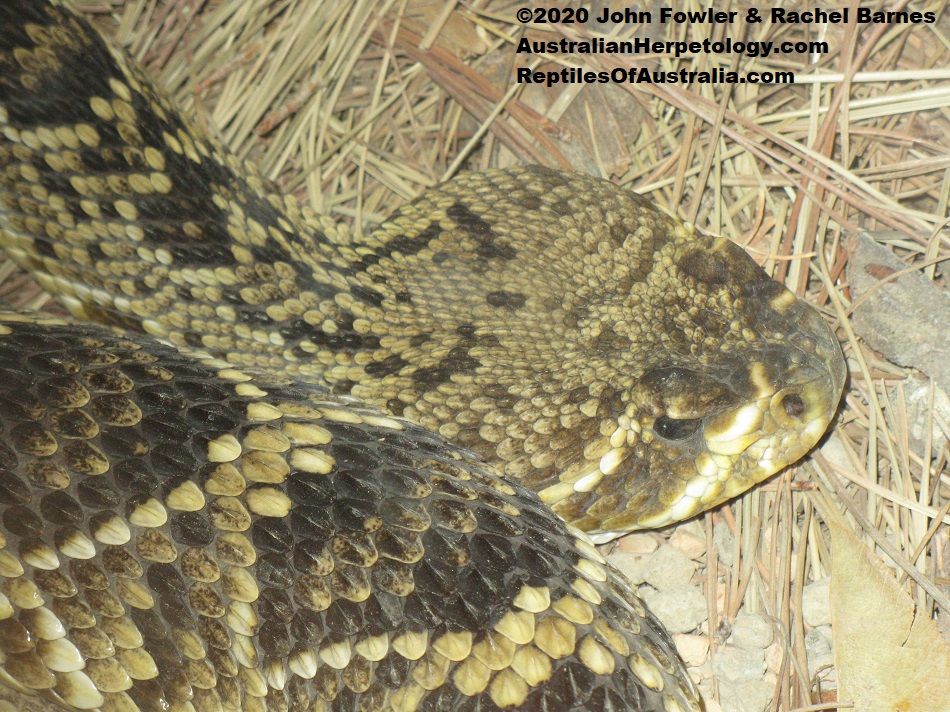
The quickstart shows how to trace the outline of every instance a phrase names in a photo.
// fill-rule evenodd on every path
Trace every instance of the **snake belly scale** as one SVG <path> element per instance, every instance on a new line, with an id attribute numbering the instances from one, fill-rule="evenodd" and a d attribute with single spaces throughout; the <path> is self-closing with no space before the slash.
<path id="1" fill-rule="evenodd" d="M 844 363 L 832 332 L 816 312 L 767 276 L 734 243 L 700 233 L 637 195 L 585 176 L 533 167 L 466 175 L 427 191 L 365 237 L 300 208 L 181 115 L 135 64 L 62 3 L 4 0 L 0 5 L 0 243 L 75 318 L 8 312 L 0 317 L 0 676 L 21 704 L 107 710 L 699 710 L 698 695 L 661 626 L 591 544 L 620 534 L 683 519 L 730 498 L 800 457 L 820 438 L 834 413 L 844 381 Z"/>

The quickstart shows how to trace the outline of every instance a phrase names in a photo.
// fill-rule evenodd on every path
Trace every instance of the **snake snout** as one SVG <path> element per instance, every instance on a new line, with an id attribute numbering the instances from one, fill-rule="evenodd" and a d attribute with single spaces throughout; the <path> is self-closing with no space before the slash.
<path id="1" fill-rule="evenodd" d="M 827 425 L 838 405 L 847 375 L 846 363 L 839 344 L 831 328 L 818 312 L 806 305 L 798 322 L 798 329 L 789 336 L 788 344 L 798 359 L 795 369 L 788 376 L 789 388 L 780 393 L 776 405 L 786 419 L 792 419 L 805 423 L 818 419 Z"/>

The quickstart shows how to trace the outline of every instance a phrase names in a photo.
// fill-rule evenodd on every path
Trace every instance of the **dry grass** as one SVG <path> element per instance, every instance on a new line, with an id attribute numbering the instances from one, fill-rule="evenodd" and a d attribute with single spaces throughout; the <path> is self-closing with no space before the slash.
<path id="1" fill-rule="evenodd" d="M 241 155 L 251 155 L 278 181 L 320 210 L 363 230 L 427 187 L 459 171 L 524 161 L 570 166 L 606 176 L 657 201 L 705 230 L 725 235 L 745 246 L 770 273 L 815 305 L 836 325 L 851 367 L 850 390 L 833 439 L 820 454 L 705 518 L 707 528 L 722 519 L 736 534 L 740 553 L 731 567 L 710 559 L 706 585 L 719 626 L 712 626 L 714 650 L 740 606 L 772 616 L 787 644 L 786 664 L 776 687 L 773 709 L 790 710 L 820 701 L 805 664 L 800 601 L 803 583 L 827 575 L 830 544 L 824 521 L 841 515 L 869 542 L 871 528 L 885 547 L 940 589 L 948 583 L 946 528 L 932 525 L 948 517 L 947 421 L 923 407 L 923 441 L 914 445 L 905 371 L 878 357 L 850 328 L 845 236 L 860 229 L 889 230 L 888 246 L 945 287 L 950 163 L 945 137 L 950 134 L 950 25 L 749 26 L 747 40 L 827 40 L 831 51 L 824 55 L 782 55 L 741 61 L 742 70 L 796 70 L 795 87 L 739 84 L 561 86 L 551 89 L 515 85 L 513 68 L 531 61 L 552 68 L 581 61 L 580 55 L 539 58 L 514 53 L 518 39 L 582 38 L 601 26 L 522 26 L 513 22 L 514 10 L 528 3 L 499 0 L 353 0 L 174 0 L 75 0 L 148 65 L 166 86 Z M 732 57 L 600 56 L 582 65 L 592 69 L 635 65 L 674 70 L 734 66 Z M 741 26 L 608 26 L 618 39 L 639 36 L 699 39 L 737 33 Z M 37 307 L 44 299 L 3 265 L 0 275 L 19 303 Z M 924 0 L 913 9 L 943 12 L 943 0 Z M 934 605 L 913 581 L 904 577 L 920 605 Z M 677 9 L 699 9 L 707 4 L 686 0 Z"/>

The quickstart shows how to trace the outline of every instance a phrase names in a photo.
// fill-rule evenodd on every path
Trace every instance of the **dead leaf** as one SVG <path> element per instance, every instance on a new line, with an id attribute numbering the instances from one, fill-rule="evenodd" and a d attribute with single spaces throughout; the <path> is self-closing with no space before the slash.
<path id="1" fill-rule="evenodd" d="M 925 613 L 918 611 L 913 601 L 897 584 L 893 576 L 863 543 L 842 527 L 831 524 L 833 558 L 830 589 L 835 656 L 840 702 L 852 701 L 856 710 L 863 712 L 948 712 L 950 708 L 950 645 L 941 636 L 936 626 Z"/>

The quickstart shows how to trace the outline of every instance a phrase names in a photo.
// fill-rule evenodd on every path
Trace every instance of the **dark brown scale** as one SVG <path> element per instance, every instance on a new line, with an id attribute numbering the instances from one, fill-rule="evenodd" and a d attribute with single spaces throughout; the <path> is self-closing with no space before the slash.
<path id="1" fill-rule="evenodd" d="M 83 601 L 80 595 L 70 597 L 56 598 L 50 603 L 50 609 L 63 624 L 75 628 L 90 628 L 96 625 L 96 618 L 87 604 Z"/>
<path id="2" fill-rule="evenodd" d="M 162 617 L 171 627 L 186 630 L 194 628 L 195 624 L 195 615 L 187 603 L 181 600 L 177 599 L 166 598 L 161 601 L 160 608 Z"/>
<path id="3" fill-rule="evenodd" d="M 291 638 L 286 625 L 276 621 L 265 621 L 261 626 L 258 633 L 258 640 L 265 654 L 274 657 L 281 658 L 286 657 L 290 653 L 292 645 Z"/>
<path id="4" fill-rule="evenodd" d="M 167 473 L 167 475 L 177 477 L 188 477 L 199 469 L 201 462 L 194 454 L 187 449 L 186 441 L 179 441 L 177 445 L 170 442 L 157 444 L 152 447 L 149 456 L 151 466 L 155 472 Z"/>
<path id="5" fill-rule="evenodd" d="M 85 439 L 92 438 L 99 434 L 99 426 L 93 418 L 80 410 L 72 409 L 58 411 L 51 416 L 49 420 L 51 430 L 57 435 L 67 438 L 81 438 Z"/>
<path id="6" fill-rule="evenodd" d="M 445 601 L 419 588 L 418 595 L 408 599 L 402 611 L 407 626 L 419 630 L 426 630 L 434 628 L 442 624 L 444 620 L 445 610 Z"/>
<path id="7" fill-rule="evenodd" d="M 42 374 L 44 376 L 73 376 L 82 370 L 82 366 L 73 359 L 66 357 L 57 357 L 47 353 L 39 353 L 27 357 L 26 365 L 30 373 Z"/>
<path id="8" fill-rule="evenodd" d="M 455 479 L 452 466 L 445 463 L 431 462 L 430 464 L 433 468 L 449 476 L 442 476 L 432 477 L 430 482 L 434 491 L 442 495 L 469 501 L 473 501 L 478 497 L 478 493 L 472 486 L 465 482 L 461 482 Z"/>
<path id="9" fill-rule="evenodd" d="M 101 553 L 101 558 L 104 568 L 117 577 L 129 579 L 139 579 L 143 574 L 143 567 L 136 558 L 123 547 L 115 546 L 107 546 Z"/>
<path id="10" fill-rule="evenodd" d="M 55 598 L 68 598 L 74 596 L 78 593 L 78 589 L 74 581 L 59 570 L 50 571 L 40 570 L 33 571 L 33 580 L 40 589 L 48 593 Z"/>
<path id="11" fill-rule="evenodd" d="M 125 447 L 119 449 L 120 457 L 127 457 L 114 463 L 111 471 L 116 485 L 123 493 L 134 495 L 149 493 L 155 490 L 158 486 L 158 478 L 149 465 L 148 461 L 143 458 L 149 451 L 134 453 L 138 457 L 128 457 Z M 83 503 L 91 507 L 114 507 L 119 500 L 116 487 L 112 487 L 106 481 L 85 481 L 82 486 L 86 486 L 88 500 Z M 93 487 L 93 482 L 101 486 Z M 107 438 L 103 437 L 104 442 L 108 442 Z"/>
<path id="12" fill-rule="evenodd" d="M 291 598 L 285 589 L 267 588 L 261 591 L 258 603 L 260 615 L 267 620 L 272 620 L 284 624 L 289 624 L 294 618 L 294 607 Z"/>
<path id="13" fill-rule="evenodd" d="M 148 440 L 138 432 L 128 427 L 103 427 L 100 434 L 102 445 L 118 458 L 140 457 L 150 452 L 151 448 Z"/>
<path id="14" fill-rule="evenodd" d="M 109 588 L 110 584 L 108 576 L 101 568 L 91 561 L 74 560 L 69 563 L 69 571 L 72 578 L 77 584 L 85 589 L 92 590 L 105 590 Z"/>
<path id="15" fill-rule="evenodd" d="M 392 354 L 380 361 L 376 361 L 364 366 L 364 370 L 368 375 L 381 378 L 387 376 L 397 373 L 405 367 L 409 365 L 400 355 Z"/>
<path id="16" fill-rule="evenodd" d="M 159 712 L 163 709 L 165 700 L 163 695 L 161 686 L 154 680 L 135 680 L 127 693 L 133 702 L 144 712 Z"/>
<path id="17" fill-rule="evenodd" d="M 173 411 L 153 414 L 148 418 L 143 420 L 141 426 L 143 436 L 151 442 L 180 445 L 188 441 L 192 432 L 184 418 L 184 413 Z"/>
<path id="18" fill-rule="evenodd" d="M 171 384 L 162 383 L 141 388 L 136 395 L 139 404 L 157 412 L 173 413 L 185 409 L 187 405 L 187 401 L 179 395 L 176 388 Z"/>
<path id="19" fill-rule="evenodd" d="M 194 697 L 196 693 L 183 671 L 178 670 L 168 673 L 161 671 L 157 679 L 164 693 L 165 699 L 170 703 L 183 703 L 190 702 Z"/>
<path id="20" fill-rule="evenodd" d="M 92 392 L 99 393 L 111 393 L 120 394 L 130 392 L 134 387 L 134 382 L 118 369 L 103 368 L 91 371 L 87 371 L 80 377 L 84 386 Z"/>
<path id="21" fill-rule="evenodd" d="M 81 652 L 86 657 L 92 659 L 103 659 L 111 657 L 115 654 L 116 649 L 111 639 L 98 628 L 89 627 L 87 628 L 73 628 L 69 634 L 69 639 Z"/>
<path id="22" fill-rule="evenodd" d="M 7 673 L 17 681 L 28 688 L 39 690 L 49 689 L 55 687 L 56 677 L 50 673 L 38 655 L 31 651 L 18 654 L 11 654 L 4 663 L 4 667 Z"/>
<path id="23" fill-rule="evenodd" d="M 408 596 L 414 590 L 415 586 L 413 571 L 408 565 L 387 559 L 382 559 L 372 568 L 372 578 L 374 587 L 400 597 Z"/>
<path id="24" fill-rule="evenodd" d="M 352 498 L 340 499 L 335 500 L 332 506 L 332 520 L 335 527 L 340 530 L 345 531 L 363 530 L 366 526 L 367 522 L 371 521 L 377 516 L 378 504 L 374 501 Z"/>
<path id="25" fill-rule="evenodd" d="M 423 532 L 430 528 L 432 520 L 425 506 L 414 500 L 390 497 L 383 502 L 379 509 L 380 515 L 386 524 L 411 531 Z"/>
<path id="26" fill-rule="evenodd" d="M 219 680 L 219 691 L 221 687 L 222 677 L 229 678 L 236 677 L 239 673 L 240 669 L 233 655 L 228 651 L 209 646 L 207 653 L 207 659 L 212 666 Z"/>
<path id="27" fill-rule="evenodd" d="M 332 480 L 321 475 L 309 475 L 301 474 L 294 478 L 287 486 L 287 493 L 293 501 L 299 503 L 300 507 L 295 507 L 291 514 L 291 526 L 295 527 L 294 522 L 298 519 L 315 524 L 322 522 L 329 524 L 327 507 L 334 501 L 334 484 Z"/>
<path id="28" fill-rule="evenodd" d="M 5 459 L 10 469 L 7 471 L 5 466 L 0 472 L 0 504 L 25 504 L 31 500 L 30 486 L 10 471 L 16 466 L 16 458 L 11 452 Z"/>
<path id="29" fill-rule="evenodd" d="M 329 590 L 324 578 L 334 570 L 335 565 L 329 555 L 329 551 L 325 549 L 321 552 L 312 552 L 306 556 L 300 551 L 305 547 L 301 546 L 294 553 L 294 569 L 305 577 L 307 585 L 315 586 L 315 590 L 322 592 Z M 307 542 L 314 548 L 321 546 L 315 542 Z M 298 593 L 307 593 L 304 586 Z M 300 587 L 299 579 L 295 586 Z"/>
<path id="30" fill-rule="evenodd" d="M 290 634 L 300 643 L 317 646 L 322 642 L 327 630 L 324 623 L 324 617 L 318 612 L 305 608 L 297 608 L 290 623 Z"/>
<path id="31" fill-rule="evenodd" d="M 418 534 L 410 532 L 401 533 L 399 529 L 383 529 L 376 536 L 376 546 L 381 556 L 408 564 L 414 564 L 423 556 L 424 550 L 421 540 Z"/>
<path id="32" fill-rule="evenodd" d="M 170 521 L 172 538 L 178 543 L 184 546 L 204 546 L 210 544 L 214 539 L 214 530 L 205 517 L 195 512 L 185 512 L 171 517 Z"/>
<path id="33" fill-rule="evenodd" d="M 4 620 L 0 621 L 0 649 L 12 654 L 23 653 L 34 650 L 38 640 L 18 621 L 12 617 Z"/>
<path id="34" fill-rule="evenodd" d="M 251 537 L 256 549 L 263 553 L 271 553 L 284 554 L 292 550 L 294 541 L 290 529 L 283 520 L 270 518 L 261 518 L 254 522 L 251 529 Z"/>
<path id="35" fill-rule="evenodd" d="M 397 252 L 405 256 L 414 255 L 427 247 L 430 241 L 441 234 L 441 230 L 437 224 L 431 223 L 425 227 L 414 237 L 404 234 L 397 235 L 389 240 L 382 249 L 375 251 L 378 257 L 383 258 Z"/>
<path id="36" fill-rule="evenodd" d="M 431 552 L 434 559 L 443 562 L 449 566 L 461 569 L 467 567 L 471 560 L 471 556 L 468 539 L 463 535 L 441 529 L 430 529 L 425 536 L 425 543 L 427 551 Z"/>
<path id="37" fill-rule="evenodd" d="M 464 591 L 464 595 L 459 595 L 458 602 L 462 607 L 461 611 L 473 619 L 478 626 L 478 630 L 484 629 L 491 619 L 492 602 L 498 600 L 499 586 L 493 581 L 488 578 L 488 574 L 480 572 L 472 566 L 467 566 L 459 581 L 459 591 Z"/>
<path id="38" fill-rule="evenodd" d="M 259 557 L 256 568 L 258 581 L 265 586 L 271 586 L 279 590 L 285 591 L 293 585 L 294 577 L 294 564 L 285 557 L 274 554 L 267 554 Z"/>
<path id="39" fill-rule="evenodd" d="M 76 490 L 80 502 L 87 507 L 95 509 L 106 509 L 115 507 L 120 501 L 119 495 L 109 478 L 85 478 L 77 485 Z"/>
<path id="40" fill-rule="evenodd" d="M 345 379 L 338 382 L 332 386 L 332 392 L 336 394 L 348 395 L 357 384 L 357 382 L 349 379 Z"/>
<path id="41" fill-rule="evenodd" d="M 425 592 L 426 597 L 445 598 L 455 591 L 459 582 L 454 577 L 456 570 L 449 562 L 425 561 L 413 570 L 413 578 L 418 589 Z"/>
<path id="42" fill-rule="evenodd" d="M 405 618 L 403 610 L 406 598 L 392 594 L 384 590 L 376 590 L 367 600 L 364 605 L 364 616 L 366 624 L 364 635 L 375 636 L 396 630 Z"/>
<path id="43" fill-rule="evenodd" d="M 76 408 L 86 405 L 90 398 L 89 392 L 72 378 L 68 377 L 46 379 L 38 389 L 39 398 L 51 407 L 66 408 Z"/>
<path id="44" fill-rule="evenodd" d="M 57 491 L 44 496 L 40 499 L 39 506 L 40 513 L 49 523 L 81 524 L 84 520 L 84 513 L 82 507 L 76 499 L 68 493 L 63 491 Z"/>
<path id="45" fill-rule="evenodd" d="M 83 595 L 91 610 L 100 616 L 113 618 L 123 615 L 126 611 L 122 602 L 116 595 L 109 591 L 103 590 L 87 589 Z"/>

